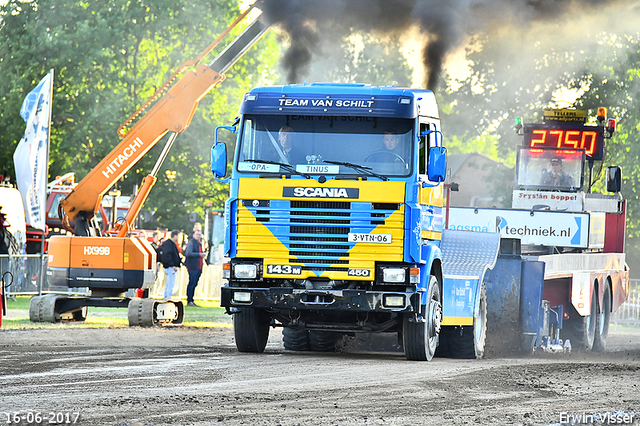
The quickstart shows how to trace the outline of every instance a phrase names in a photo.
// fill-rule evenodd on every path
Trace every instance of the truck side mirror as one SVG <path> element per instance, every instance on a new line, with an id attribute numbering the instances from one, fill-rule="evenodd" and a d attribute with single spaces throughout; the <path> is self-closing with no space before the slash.
<path id="1" fill-rule="evenodd" d="M 607 191 L 616 193 L 620 192 L 621 188 L 621 168 L 618 166 L 611 166 L 607 168 Z"/>
<path id="2" fill-rule="evenodd" d="M 211 170 L 215 179 L 222 179 L 226 176 L 227 154 L 226 144 L 218 142 L 218 130 L 223 129 L 235 133 L 236 129 L 235 126 L 219 126 L 215 128 L 214 144 L 211 150 Z"/>
<path id="3" fill-rule="evenodd" d="M 215 178 L 224 178 L 226 174 L 227 158 L 227 153 L 226 144 L 222 143 L 217 143 L 212 146 L 211 153 L 211 170 Z"/>
<path id="4" fill-rule="evenodd" d="M 445 180 L 446 172 L 446 148 L 442 147 L 430 147 L 428 155 L 428 177 L 430 181 L 435 182 L 440 182 Z"/>

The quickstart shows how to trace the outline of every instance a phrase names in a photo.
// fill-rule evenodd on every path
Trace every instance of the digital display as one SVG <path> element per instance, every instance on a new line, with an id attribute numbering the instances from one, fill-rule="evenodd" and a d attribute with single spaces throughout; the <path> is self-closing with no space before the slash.
<path id="1" fill-rule="evenodd" d="M 593 126 L 548 126 L 542 125 L 524 125 L 524 145 L 534 148 L 584 149 L 588 160 L 602 160 L 603 156 L 604 138 L 604 134 L 602 128 Z"/>

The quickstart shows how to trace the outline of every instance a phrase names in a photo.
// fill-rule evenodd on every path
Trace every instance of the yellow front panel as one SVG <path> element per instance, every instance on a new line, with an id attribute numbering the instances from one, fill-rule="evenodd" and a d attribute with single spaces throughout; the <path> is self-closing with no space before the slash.
<path id="1" fill-rule="evenodd" d="M 404 182 L 328 181 L 322 184 L 314 180 L 288 179 L 246 179 L 240 181 L 237 222 L 237 257 L 263 259 L 263 275 L 268 278 L 291 278 L 302 279 L 319 276 L 334 279 L 350 279 L 373 280 L 375 261 L 383 258 L 387 261 L 402 261 L 404 240 Z M 311 188 L 307 193 L 314 193 L 313 188 L 357 189 L 357 198 L 307 197 L 284 196 L 285 190 L 292 194 L 292 188 Z M 390 238 L 390 243 L 362 242 L 348 242 L 349 234 Z M 284 274 L 282 265 L 298 265 L 299 274 Z M 274 270 L 279 272 L 272 274 L 268 270 Z M 280 265 L 273 268 L 268 265 Z"/>

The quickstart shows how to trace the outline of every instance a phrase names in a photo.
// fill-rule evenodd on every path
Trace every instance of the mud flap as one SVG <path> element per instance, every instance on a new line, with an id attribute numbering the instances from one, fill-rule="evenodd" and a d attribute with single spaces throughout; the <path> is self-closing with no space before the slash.
<path id="1" fill-rule="evenodd" d="M 501 236 L 497 233 L 486 233 L 452 230 L 445 230 L 442 235 L 441 247 L 444 280 L 443 281 L 443 326 L 473 325 L 473 319 L 478 312 L 479 306 L 479 285 L 483 280 L 487 270 L 494 267 L 498 254 Z"/>

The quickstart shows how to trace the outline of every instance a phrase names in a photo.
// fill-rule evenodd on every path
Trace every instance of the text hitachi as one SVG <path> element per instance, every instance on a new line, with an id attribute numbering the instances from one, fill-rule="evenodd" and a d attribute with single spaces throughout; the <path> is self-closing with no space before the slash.
<path id="1" fill-rule="evenodd" d="M 143 142 L 138 136 L 135 140 L 122 150 L 122 152 L 107 166 L 105 170 L 102 170 L 103 175 L 107 178 L 111 177 L 121 167 L 123 163 L 133 155 L 137 150 L 143 146 Z"/>

